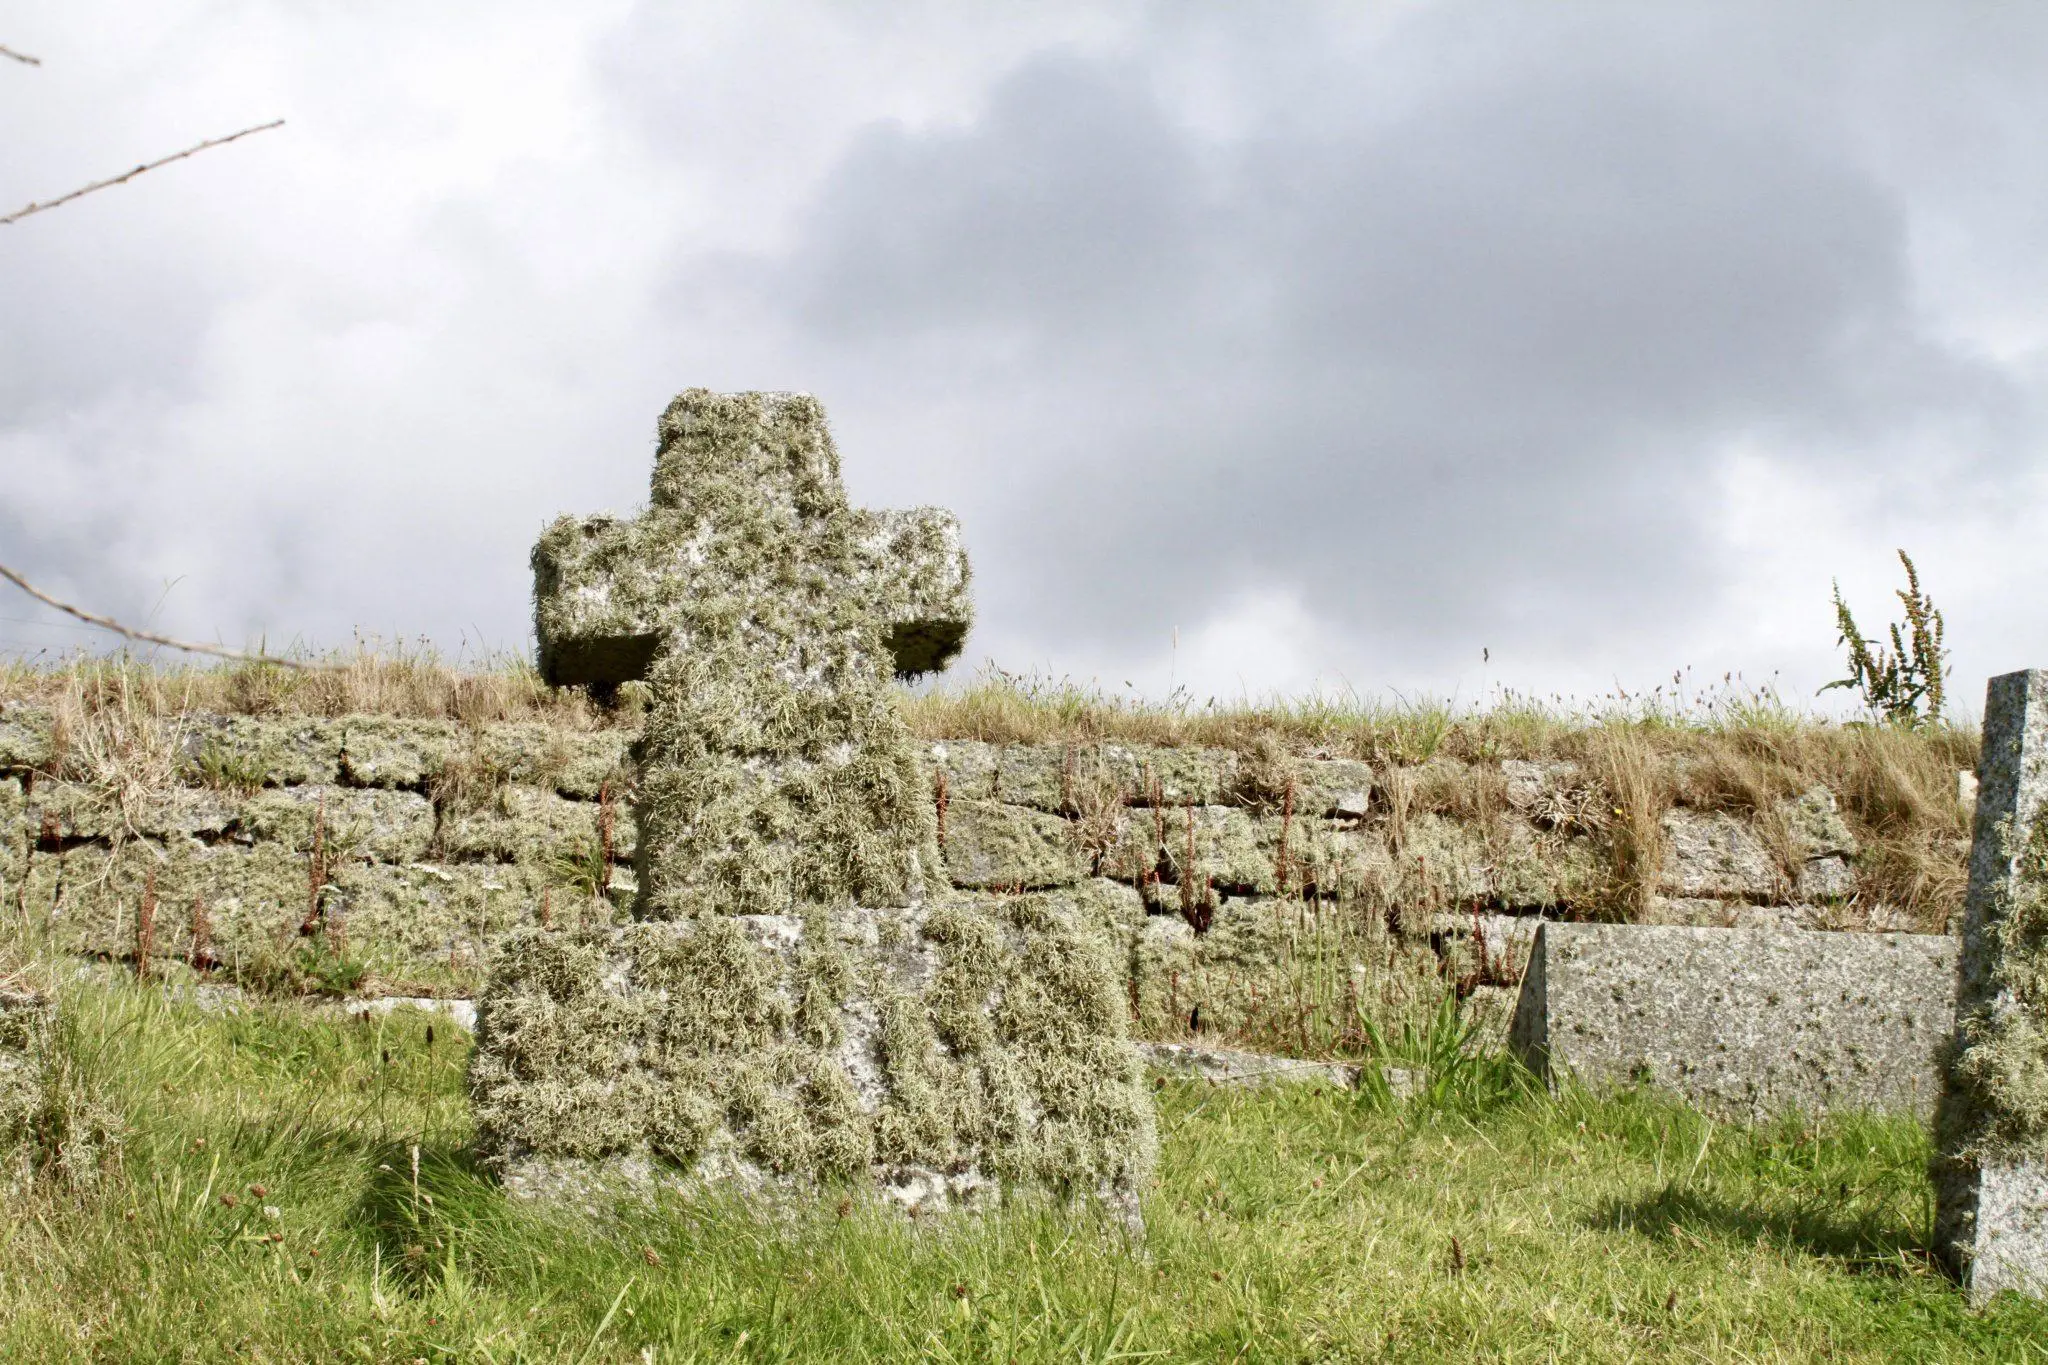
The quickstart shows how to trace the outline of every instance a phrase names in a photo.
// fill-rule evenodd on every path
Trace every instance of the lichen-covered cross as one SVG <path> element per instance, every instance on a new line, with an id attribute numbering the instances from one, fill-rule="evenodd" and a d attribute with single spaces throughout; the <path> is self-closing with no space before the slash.
<path id="1" fill-rule="evenodd" d="M 912 676 L 942 669 L 957 656 L 971 622 L 969 568 L 954 515 L 936 507 L 876 512 L 848 507 L 822 407 L 807 394 L 719 393 L 694 388 L 676 397 L 660 419 L 650 506 L 638 519 L 603 514 L 561 517 L 544 531 L 532 554 L 540 672 L 551 686 L 581 685 L 605 692 L 645 676 L 681 605 L 713 595 L 810 569 L 832 576 L 833 588 L 876 621 L 897 675 Z M 745 541 L 765 528 L 777 539 L 775 556 L 750 554 Z"/>
<path id="2" fill-rule="evenodd" d="M 511 1189 L 589 1202 L 594 1191 L 731 1179 L 742 1189 L 836 1190 L 850 1178 L 917 1212 L 980 1200 L 1004 1185 L 1098 1197 L 1133 1218 L 1157 1148 L 1149 1087 L 1128 1036 L 1117 943 L 1099 898 L 958 893 L 945 886 L 931 777 L 892 694 L 890 672 L 929 671 L 956 653 L 968 625 L 967 566 L 952 517 L 934 510 L 882 515 L 848 508 L 821 410 L 809 397 L 689 391 L 663 413 L 651 509 L 637 520 L 563 519 L 536 546 L 536 614 L 544 668 L 552 680 L 618 683 L 644 674 L 649 695 L 639 757 L 636 925 L 515 929 L 492 955 L 469 1074 L 480 1151 Z"/>
<path id="3" fill-rule="evenodd" d="M 550 682 L 610 687 L 644 677 L 652 692 L 642 751 L 639 863 L 643 918 L 677 919 L 706 914 L 784 914 L 807 905 L 905 905 L 937 883 L 935 822 L 918 754 L 887 692 L 888 675 L 934 671 L 957 654 L 970 623 L 969 570 L 954 516 L 935 508 L 880 513 L 849 507 L 821 406 L 807 395 L 688 390 L 662 414 L 650 509 L 638 518 L 564 517 L 545 530 L 532 555 L 540 668 Z"/>

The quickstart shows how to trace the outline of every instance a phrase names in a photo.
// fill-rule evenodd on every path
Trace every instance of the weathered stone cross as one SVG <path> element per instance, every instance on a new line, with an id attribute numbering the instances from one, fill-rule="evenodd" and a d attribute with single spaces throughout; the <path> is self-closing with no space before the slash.
<path id="1" fill-rule="evenodd" d="M 953 517 L 936 509 L 877 514 L 848 508 L 820 405 L 806 396 L 687 391 L 662 415 L 651 509 L 639 519 L 565 518 L 547 529 L 532 555 L 542 670 L 555 683 L 615 684 L 644 676 L 650 696 L 640 756 L 637 925 L 613 930 L 515 930 L 493 955 L 469 1078 L 481 1150 L 514 1190 L 563 1194 L 626 1181 L 866 1178 L 895 1200 L 936 1207 L 1011 1183 L 1100 1195 L 1131 1211 L 1153 1158 L 1154 1122 L 1107 939 L 1074 900 L 949 894 L 945 883 L 930 776 L 889 691 L 890 674 L 931 671 L 956 654 L 969 623 L 968 570 Z"/>
<path id="2" fill-rule="evenodd" d="M 764 572 L 795 570 L 806 560 L 844 575 L 836 589 L 866 599 L 899 676 L 942 670 L 958 653 L 971 623 L 968 564 L 953 514 L 933 507 L 881 512 L 849 509 L 841 487 L 838 460 L 818 404 L 806 394 L 715 394 L 690 389 L 662 414 L 650 508 L 636 520 L 603 514 L 561 517 L 543 533 L 532 554 L 540 670 L 551 685 L 584 685 L 605 689 L 645 677 L 677 607 L 705 594 L 773 586 L 759 581 Z M 744 563 L 744 539 L 764 520 L 782 523 L 810 543 L 787 563 Z"/>
<path id="3" fill-rule="evenodd" d="M 543 670 L 552 680 L 614 683 L 645 675 L 654 694 L 642 745 L 639 864 L 642 918 L 786 913 L 803 905 L 908 905 L 939 871 L 933 815 L 917 753 L 886 693 L 890 658 L 899 674 L 933 670 L 956 654 L 969 625 L 968 566 L 953 515 L 935 508 L 884 514 L 849 508 L 821 406 L 809 396 L 691 390 L 677 397 L 662 415 L 650 510 L 637 520 L 563 517 L 536 544 L 536 627 Z"/>
<path id="4" fill-rule="evenodd" d="M 1937 1116 L 1935 1251 L 1967 1284 L 1972 1302 L 1982 1303 L 2004 1288 L 2048 1298 L 2048 671 L 2030 670 L 1995 677 L 1988 683 L 1970 872 L 1960 954 L 1956 1037 Z"/>

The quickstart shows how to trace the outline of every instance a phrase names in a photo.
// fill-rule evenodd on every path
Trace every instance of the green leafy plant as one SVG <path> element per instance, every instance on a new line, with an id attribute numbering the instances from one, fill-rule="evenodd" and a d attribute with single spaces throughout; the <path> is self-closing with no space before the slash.
<path id="1" fill-rule="evenodd" d="M 1860 630 L 1836 583 L 1833 592 L 1839 632 L 1838 642 L 1848 650 L 1849 676 L 1825 684 L 1819 691 L 1857 688 L 1869 709 L 1890 723 L 1913 727 L 1940 719 L 1944 698 L 1944 678 L 1947 653 L 1943 648 L 1944 618 L 1920 586 L 1914 562 L 1902 548 L 1897 553 L 1907 575 L 1907 588 L 1896 591 L 1905 611 L 1906 621 L 1889 625 L 1891 648 L 1873 647 Z"/>

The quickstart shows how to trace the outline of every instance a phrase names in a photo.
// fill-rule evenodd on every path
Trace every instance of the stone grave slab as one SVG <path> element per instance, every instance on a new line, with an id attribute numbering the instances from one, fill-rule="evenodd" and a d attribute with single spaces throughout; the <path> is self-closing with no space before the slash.
<path id="1" fill-rule="evenodd" d="M 1939 1086 L 1939 1061 L 1954 1009 L 1955 940 L 1938 936 L 1777 930 L 1545 923 L 1536 936 L 1510 1028 L 1510 1047 L 1553 1084 L 1568 1075 L 1599 1089 L 1647 1082 L 1724 1117 L 1753 1118 L 1792 1108 L 1814 1114 L 1855 1108 L 1931 1114 Z"/>

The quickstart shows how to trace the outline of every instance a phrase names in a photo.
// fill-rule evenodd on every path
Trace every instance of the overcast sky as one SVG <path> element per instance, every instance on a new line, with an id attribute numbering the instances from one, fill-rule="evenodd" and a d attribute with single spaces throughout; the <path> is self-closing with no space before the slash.
<path id="1" fill-rule="evenodd" d="M 528 546 L 554 514 L 640 505 L 660 409 L 682 387 L 807 389 L 826 403 L 856 500 L 957 510 L 974 560 L 979 620 L 965 659 L 1162 695 L 1325 690 L 1483 697 L 1498 688 L 1584 696 L 1736 671 L 1802 699 L 1837 671 L 1829 579 L 1878 626 L 1906 546 L 1946 614 L 1963 709 L 1977 710 L 1984 675 L 2048 660 L 2048 8 L 2015 5 L 1129 4 L 131 3 L 33 2 L 8 8 L 0 41 L 44 64 L 0 63 L 0 213 L 210 136 L 282 116 L 288 125 L 0 230 L 0 558 L 60 593 L 188 637 L 336 645 L 359 629 L 460 648 L 530 649 Z M 0 599 L 0 646 L 32 652 L 89 638 L 18 596 Z"/>

